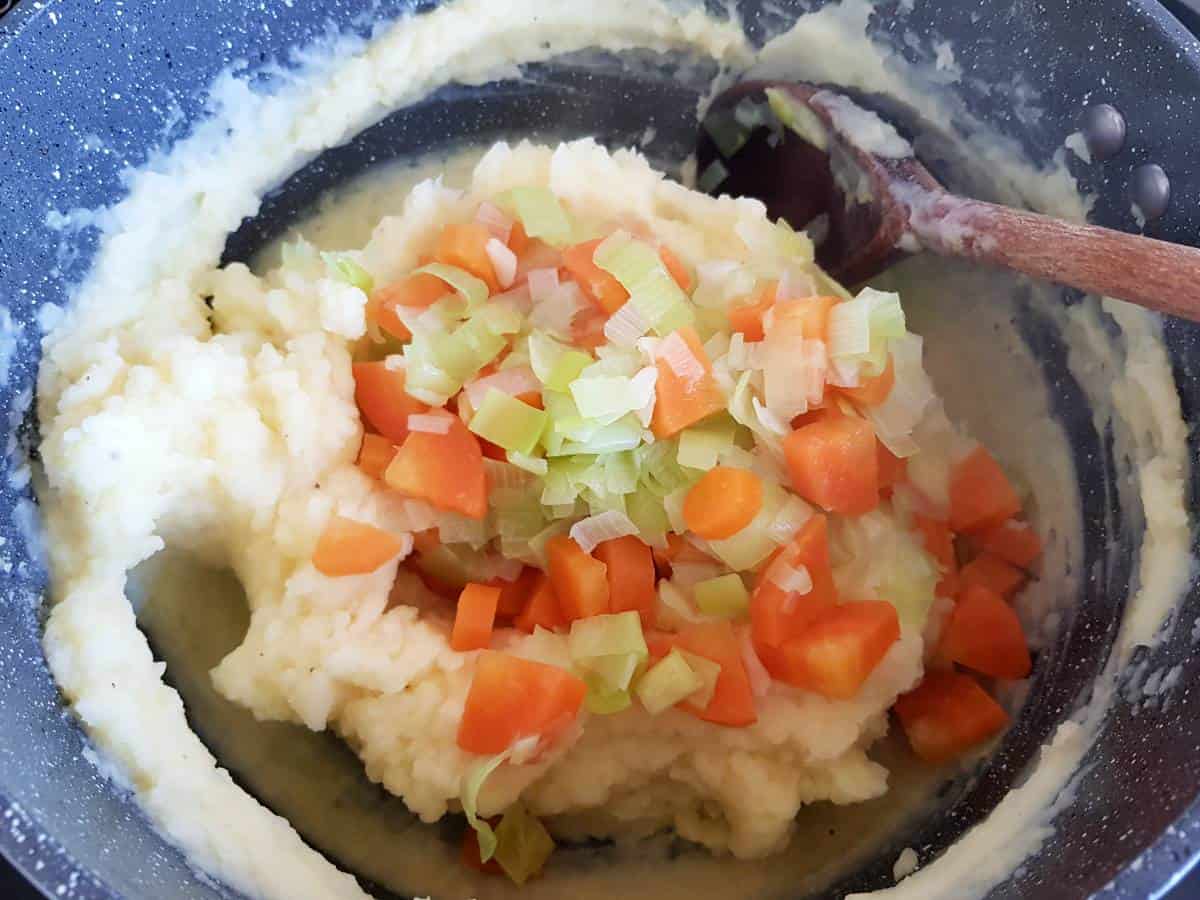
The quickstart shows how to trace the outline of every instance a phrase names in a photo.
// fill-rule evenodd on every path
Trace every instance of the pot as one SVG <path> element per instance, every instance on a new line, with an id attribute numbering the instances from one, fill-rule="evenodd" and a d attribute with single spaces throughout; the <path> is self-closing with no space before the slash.
<path id="1" fill-rule="evenodd" d="M 149 823 L 131 796 L 103 775 L 85 735 L 67 712 L 42 654 L 40 639 L 47 576 L 26 456 L 36 459 L 37 424 L 29 406 L 39 359 L 39 323 L 86 272 L 97 246 L 94 231 L 64 232 L 53 212 L 104 207 L 123 195 L 122 168 L 141 164 L 207 114 L 203 89 L 234 59 L 248 60 L 251 73 L 322 36 L 329 23 L 366 35 L 372 17 L 394 15 L 412 6 L 402 0 L 257 5 L 212 1 L 184 9 L 170 0 L 119 5 L 21 0 L 0 21 L 0 247 L 0 330 L 12 339 L 0 404 L 13 436 L 0 485 L 0 798 L 0 851 L 46 894 L 84 898 L 215 898 L 235 895 L 192 867 Z M 1170 181 L 1170 204 L 1145 229 L 1158 238 L 1190 243 L 1200 231 L 1200 51 L 1194 38 L 1154 0 L 1066 0 L 1048 5 L 886 0 L 872 26 L 877 39 L 916 55 L 947 39 L 966 77 L 952 87 L 965 110 L 1015 140 L 1032 159 L 1050 159 L 1090 103 L 1107 102 L 1125 115 L 1129 135 L 1120 153 L 1089 165 L 1071 161 L 1083 191 L 1095 197 L 1092 220 L 1110 227 L 1134 229 L 1128 190 L 1136 166 L 1159 163 Z M 1139 651 L 1042 847 L 993 897 L 1085 897 L 1111 883 L 1116 898 L 1148 898 L 1182 875 L 1200 850 L 1200 695 L 1178 687 L 1159 703 L 1145 703 L 1147 673 L 1167 673 L 1183 687 L 1200 679 L 1192 622 L 1200 622 L 1200 591 L 1190 584 L 1169 637 Z M 1137 586 L 1142 509 L 1123 477 L 1110 435 L 1099 429 L 1070 370 L 1063 338 L 1034 306 L 1013 314 L 1050 387 L 1050 409 L 1070 437 L 1085 526 L 1078 591 L 1066 599 L 1057 641 L 1042 650 L 1020 719 L 985 766 L 945 788 L 937 815 L 924 817 L 828 890 L 828 896 L 889 886 L 898 848 L 913 846 L 928 861 L 983 819 L 1022 778 L 1053 731 L 1083 703 L 1113 650 L 1123 609 Z M 379 161 L 500 137 L 597 135 L 611 145 L 637 144 L 649 122 L 657 133 L 645 148 L 654 159 L 678 163 L 693 147 L 701 78 L 638 66 L 588 65 L 570 59 L 533 66 L 526 78 L 475 87 L 449 86 L 317 157 L 267 197 L 259 213 L 228 238 L 225 260 L 246 259 L 295 220 L 322 193 Z M 1162 335 L 1186 422 L 1196 422 L 1200 393 L 1200 328 L 1168 320 Z M 867 96 L 939 158 L 928 160 L 950 186 L 957 182 L 952 154 L 938 155 L 945 140 L 917 109 L 886 96 Z M 738 3 L 754 37 L 767 38 L 810 3 Z M 1040 85 L 1033 115 L 1015 115 L 1013 94 L 994 85 Z M 1190 473 L 1186 505 L 1196 510 L 1200 478 Z M 1200 451 L 1194 430 L 1188 437 L 1190 459 Z"/>

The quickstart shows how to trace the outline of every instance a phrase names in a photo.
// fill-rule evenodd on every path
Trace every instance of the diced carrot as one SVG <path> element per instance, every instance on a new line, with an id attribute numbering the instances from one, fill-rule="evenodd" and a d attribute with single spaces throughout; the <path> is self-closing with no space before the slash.
<path id="1" fill-rule="evenodd" d="M 904 481 L 907 475 L 907 460 L 894 455 L 881 441 L 877 441 L 877 462 L 879 490 L 885 493 L 896 485 Z"/>
<path id="2" fill-rule="evenodd" d="M 776 282 L 771 282 L 759 287 L 752 295 L 735 300 L 728 309 L 728 316 L 732 332 L 741 332 L 746 342 L 755 342 L 764 340 L 764 328 L 763 319 L 766 313 L 775 303 Z"/>
<path id="3" fill-rule="evenodd" d="M 972 676 L 954 671 L 929 672 L 915 690 L 897 699 L 894 709 L 916 755 L 924 761 L 935 764 L 949 761 L 1000 733 L 1008 723 L 1008 715 L 984 690 Z"/>
<path id="4" fill-rule="evenodd" d="M 688 701 L 681 704 L 683 708 L 705 721 L 732 727 L 744 727 L 754 724 L 757 720 L 753 693 L 735 632 L 728 621 L 695 623 L 672 637 L 673 645 L 719 664 L 721 669 L 712 698 L 706 707 L 700 709 Z"/>
<path id="5" fill-rule="evenodd" d="M 952 530 L 956 532 L 971 532 L 984 530 L 1020 513 L 1020 502 L 1007 476 L 991 454 L 981 445 L 953 468 L 949 488 L 950 514 L 949 519 Z"/>
<path id="6" fill-rule="evenodd" d="M 644 629 L 653 628 L 656 616 L 656 576 L 653 556 L 649 547 L 636 536 L 629 535 L 600 543 L 594 550 L 594 556 L 606 566 L 611 612 L 615 613 L 633 610 L 638 612 Z"/>
<path id="7" fill-rule="evenodd" d="M 879 406 L 886 401 L 891 392 L 895 382 L 894 366 L 890 356 L 883 371 L 879 376 L 869 377 L 863 380 L 858 387 L 837 389 L 840 393 L 848 398 L 859 408 L 866 408 Z"/>
<path id="8" fill-rule="evenodd" d="M 380 435 L 367 433 L 363 435 L 363 440 L 356 463 L 363 472 L 374 479 L 381 480 L 385 471 L 398 451 L 398 447 L 389 439 Z"/>
<path id="9" fill-rule="evenodd" d="M 776 301 L 772 318 L 772 333 L 786 334 L 793 337 L 827 342 L 828 323 L 830 312 L 839 301 L 836 297 L 818 296 L 794 300 Z"/>
<path id="10" fill-rule="evenodd" d="M 450 643 L 452 649 L 461 652 L 484 649 L 490 644 L 496 614 L 502 588 L 469 582 L 459 595 L 456 612 Z"/>
<path id="11" fill-rule="evenodd" d="M 997 556 L 989 553 L 984 553 L 964 565 L 959 574 L 960 592 L 972 586 L 983 586 L 1007 599 L 1012 597 L 1023 585 L 1027 578 L 1024 572 Z"/>
<path id="12" fill-rule="evenodd" d="M 705 540 L 719 540 L 728 538 L 745 528 L 758 514 L 762 506 L 763 490 L 761 479 L 752 471 L 718 465 L 706 473 L 686 494 L 683 509 L 683 517 L 689 530 Z"/>
<path id="13" fill-rule="evenodd" d="M 473 828 L 467 827 L 464 832 L 461 853 L 461 862 L 466 867 L 485 874 L 494 875 L 504 875 L 504 870 L 494 857 L 486 863 L 482 862 L 482 856 L 478 839 L 478 834 Z M 498 825 L 501 817 L 497 816 L 487 819 L 489 825 L 494 828 Z"/>
<path id="14" fill-rule="evenodd" d="M 789 544 L 780 549 L 759 571 L 751 600 L 752 636 L 767 668 L 772 669 L 766 657 L 771 655 L 770 651 L 802 633 L 805 628 L 826 609 L 838 603 L 838 593 L 832 575 L 828 538 L 828 523 L 825 515 L 815 514 L 802 527 Z M 813 588 L 805 594 L 785 591 L 772 580 L 772 566 L 777 564 L 807 568 Z"/>
<path id="15" fill-rule="evenodd" d="M 427 406 L 405 392 L 405 372 L 388 368 L 384 361 L 352 363 L 352 371 L 355 383 L 355 400 L 362 415 L 373 429 L 397 444 L 403 443 L 408 434 L 408 418 L 410 414 L 426 412 Z"/>
<path id="16" fill-rule="evenodd" d="M 1035 531 L 1027 523 L 1014 520 L 1007 520 L 980 533 L 975 541 L 981 550 L 994 555 L 1022 569 L 1028 569 L 1035 560 L 1041 555 L 1042 547 L 1040 539 Z"/>
<path id="17" fill-rule="evenodd" d="M 405 342 L 411 339 L 411 333 L 398 315 L 395 306 L 384 302 L 379 296 L 381 291 L 377 290 L 368 297 L 365 309 L 365 317 L 368 325 L 373 325 L 397 340 Z"/>
<path id="18" fill-rule="evenodd" d="M 541 391 L 529 391 L 517 395 L 516 399 L 538 410 L 544 410 L 544 405 Z"/>
<path id="19" fill-rule="evenodd" d="M 538 572 L 524 607 L 514 621 L 514 625 L 521 630 L 531 634 L 538 627 L 555 630 L 568 624 L 560 608 L 549 578 L 546 574 Z"/>
<path id="20" fill-rule="evenodd" d="M 464 269 L 487 284 L 490 293 L 495 293 L 500 289 L 490 257 L 486 250 L 486 246 L 492 235 L 484 225 L 473 222 L 464 224 L 451 224 L 444 226 L 438 240 L 433 254 L 436 261 Z"/>
<path id="21" fill-rule="evenodd" d="M 921 514 L 913 514 L 913 525 L 922 536 L 924 548 L 938 563 L 941 574 L 941 578 L 935 589 L 936 595 L 946 597 L 955 597 L 959 586 L 957 557 L 955 551 L 953 534 L 946 523 Z"/>
<path id="22" fill-rule="evenodd" d="M 513 253 L 519 257 L 524 254 L 530 244 L 530 239 L 521 221 L 515 221 L 510 231 L 508 242 L 508 247 Z"/>
<path id="23" fill-rule="evenodd" d="M 861 515 L 875 508 L 879 501 L 878 463 L 874 428 L 866 420 L 848 416 L 840 418 L 828 418 L 795 430 L 783 440 L 783 446 L 791 482 L 794 490 L 804 498 L 829 511 L 847 515 Z"/>
<path id="24" fill-rule="evenodd" d="M 368 305 L 368 318 L 385 331 L 399 339 L 406 340 L 412 336 L 397 314 L 396 307 L 427 308 L 451 292 L 451 287 L 437 277 L 427 273 L 415 273 L 372 292 Z"/>
<path id="25" fill-rule="evenodd" d="M 384 481 L 388 486 L 412 497 L 425 500 L 440 509 L 458 512 L 475 519 L 482 519 L 487 513 L 487 486 L 482 454 L 479 443 L 458 418 L 445 413 L 450 422 L 448 433 L 411 432 L 384 474 Z"/>
<path id="26" fill-rule="evenodd" d="M 562 252 L 562 263 L 587 297 L 607 315 L 612 315 L 625 303 L 629 296 L 628 292 L 613 275 L 602 269 L 595 263 L 593 257 L 596 249 L 604 239 L 595 239 L 568 247 Z"/>
<path id="27" fill-rule="evenodd" d="M 1016 611 L 998 594 L 980 585 L 971 585 L 964 590 L 956 603 L 944 631 L 938 651 L 939 655 L 984 675 L 1004 679 L 1023 679 L 1030 674 L 1032 666 L 1026 639 Z"/>
<path id="28" fill-rule="evenodd" d="M 826 402 L 824 405 L 811 409 L 804 413 L 796 416 L 791 420 L 790 425 L 793 430 L 798 430 L 808 425 L 832 419 L 846 418 L 845 414 L 837 403 Z"/>
<path id="29" fill-rule="evenodd" d="M 522 570 L 518 578 L 510 582 L 501 580 L 492 582 L 492 586 L 500 588 L 501 592 L 497 607 L 497 616 L 511 619 L 517 617 L 525 608 L 542 575 L 540 571 L 532 567 L 526 566 Z"/>
<path id="30" fill-rule="evenodd" d="M 559 534 L 546 542 L 548 571 L 561 612 L 567 622 L 610 612 L 610 598 L 605 564 L 584 551 L 572 538 Z"/>
<path id="31" fill-rule="evenodd" d="M 324 575 L 336 577 L 371 573 L 398 554 L 404 545 L 400 538 L 375 526 L 341 516 L 333 516 L 316 544 L 312 559 L 315 568 Z"/>
<path id="32" fill-rule="evenodd" d="M 486 458 L 503 462 L 507 462 L 507 451 L 503 448 L 485 439 L 478 438 L 482 454 Z"/>
<path id="33" fill-rule="evenodd" d="M 495 651 L 485 651 L 478 659 L 457 735 L 457 745 L 467 752 L 490 756 L 505 751 L 516 741 L 526 737 L 541 736 L 543 745 L 549 745 L 574 722 L 586 692 L 586 685 L 582 680 L 560 668 Z"/>
<path id="34" fill-rule="evenodd" d="M 863 684 L 900 636 L 900 626 L 895 606 L 883 601 L 850 602 L 826 609 L 798 636 L 786 641 L 778 651 L 780 670 L 772 673 L 781 680 L 832 699 L 850 699 L 857 695 Z"/>
<path id="35" fill-rule="evenodd" d="M 651 424 L 651 428 L 656 438 L 665 439 L 726 407 L 725 397 L 712 373 L 711 363 L 696 332 L 689 326 L 674 331 L 686 344 L 691 354 L 703 369 L 703 373 L 694 377 L 682 377 L 661 357 L 656 359 L 658 376 L 655 388 L 656 398 Z"/>
<path id="36" fill-rule="evenodd" d="M 659 250 L 660 259 L 678 287 L 686 293 L 690 295 L 695 284 L 692 274 L 680 259 L 665 245 L 660 245 Z"/>

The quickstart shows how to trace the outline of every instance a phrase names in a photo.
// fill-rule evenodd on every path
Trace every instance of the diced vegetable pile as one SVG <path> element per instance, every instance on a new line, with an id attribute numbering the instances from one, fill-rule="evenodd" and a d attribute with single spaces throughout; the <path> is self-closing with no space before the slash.
<path id="1" fill-rule="evenodd" d="M 369 331 L 353 366 L 355 396 L 366 430 L 357 464 L 366 475 L 411 501 L 414 552 L 403 562 L 453 606 L 452 649 L 478 655 L 457 738 L 461 750 L 483 757 L 462 794 L 471 826 L 463 859 L 521 882 L 539 872 L 554 845 L 543 825 L 519 804 L 491 823 L 475 815 L 479 789 L 496 766 L 528 764 L 556 751 L 578 726 L 582 707 L 591 714 L 688 715 L 727 729 L 754 726 L 762 698 L 779 684 L 837 701 L 856 697 L 907 626 L 920 630 L 935 594 L 954 603 L 927 654 L 927 677 L 894 705 L 896 716 L 920 759 L 945 762 L 996 736 L 1008 720 L 980 679 L 1022 679 L 1031 671 L 1025 636 L 1010 603 L 1041 551 L 1038 537 L 1022 519 L 1018 495 L 994 457 L 976 443 L 949 460 L 948 504 L 931 503 L 908 464 L 920 459 L 919 427 L 935 398 L 922 366 L 922 339 L 908 332 L 898 296 L 866 288 L 853 298 L 811 264 L 811 244 L 781 223 L 765 232 L 775 254 L 792 262 L 773 273 L 733 261 L 709 260 L 691 268 L 637 223 L 613 223 L 599 233 L 584 233 L 556 196 L 545 188 L 526 186 L 481 204 L 473 221 L 443 226 L 416 270 L 380 287 L 349 257 L 330 257 L 331 272 L 367 292 Z M 314 567 L 330 577 L 370 573 L 407 550 L 407 536 L 335 516 L 314 550 Z M 878 524 L 881 509 L 905 524 L 916 552 L 896 555 L 874 595 L 846 595 L 837 587 L 836 566 L 888 560 Z M 493 649 L 499 628 L 565 634 L 571 670 Z"/>

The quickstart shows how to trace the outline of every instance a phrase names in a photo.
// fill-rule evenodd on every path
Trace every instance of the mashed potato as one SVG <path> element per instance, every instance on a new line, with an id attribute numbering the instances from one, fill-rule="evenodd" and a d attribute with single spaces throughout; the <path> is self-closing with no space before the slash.
<path id="1" fill-rule="evenodd" d="M 96 346 L 60 345 L 59 367 L 77 373 L 62 393 L 42 450 L 58 504 L 53 512 L 59 531 L 76 528 L 80 540 L 54 542 L 59 564 L 112 578 L 166 544 L 232 567 L 246 588 L 252 618 L 244 642 L 212 672 L 218 691 L 264 718 L 340 733 L 362 758 L 367 773 L 428 822 L 459 809 L 466 776 L 478 758 L 459 749 L 455 738 L 476 656 L 449 650 L 449 623 L 418 580 L 390 564 L 368 575 L 329 579 L 308 561 L 328 518 L 337 513 L 400 533 L 412 528 L 406 503 L 353 466 L 362 431 L 353 399 L 350 347 L 364 332 L 365 294 L 298 260 L 258 278 L 240 264 L 210 273 L 211 329 L 205 304 L 182 291 L 162 296 L 154 312 Z M 572 836 L 647 833 L 666 825 L 715 851 L 756 858 L 781 848 L 800 805 L 825 800 L 845 804 L 876 797 L 887 788 L 887 773 L 866 751 L 887 729 L 886 711 L 921 675 L 920 627 L 909 626 L 855 700 L 835 702 L 776 684 L 760 703 L 758 723 L 746 729 L 715 728 L 674 709 L 654 718 L 635 707 L 614 716 L 584 716 L 575 734 L 534 765 L 504 765 L 484 785 L 480 812 L 497 813 L 520 797 L 553 828 Z M 756 201 L 707 198 L 666 180 L 634 152 L 609 153 L 589 140 L 556 148 L 498 145 L 482 158 L 466 193 L 429 180 L 413 190 L 400 216 L 384 219 L 356 259 L 382 283 L 409 270 L 440 224 L 467 217 L 481 199 L 518 184 L 549 185 L 571 210 L 643 221 L 691 263 L 722 254 L 768 222 Z M 53 662 L 69 668 L 76 642 L 96 639 L 103 613 L 80 586 L 53 610 L 46 639 Z M 504 631 L 497 643 L 516 655 L 567 666 L 566 638 L 540 631 L 530 636 Z M 88 702 L 79 710 L 95 729 L 122 711 Z M 154 749 L 146 746 L 134 762 L 133 780 L 155 778 Z M 848 564 L 836 574 L 848 588 L 865 574 Z M 85 528 L 92 515 L 102 515 L 111 528 Z M 86 349 L 87 361 L 67 358 Z"/>

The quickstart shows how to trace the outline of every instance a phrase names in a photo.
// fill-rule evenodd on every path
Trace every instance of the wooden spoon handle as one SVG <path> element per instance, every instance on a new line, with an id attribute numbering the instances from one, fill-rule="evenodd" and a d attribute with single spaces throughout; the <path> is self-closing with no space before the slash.
<path id="1" fill-rule="evenodd" d="M 917 191 L 902 199 L 910 207 L 909 228 L 922 247 L 940 255 L 964 257 L 996 265 L 1095 294 L 1122 299 L 1162 313 L 1200 321 L 1200 249 L 1169 243 L 1094 226 L 1077 224 L 940 192 Z"/>

